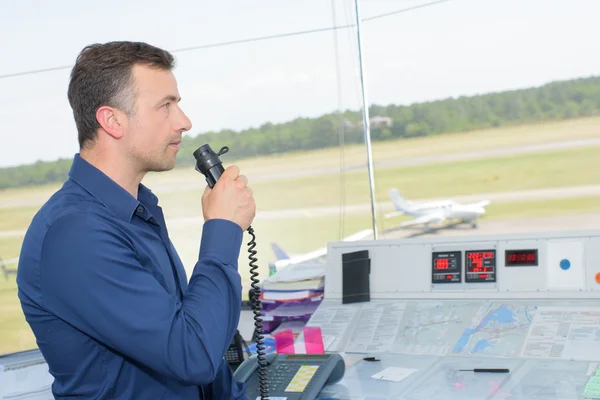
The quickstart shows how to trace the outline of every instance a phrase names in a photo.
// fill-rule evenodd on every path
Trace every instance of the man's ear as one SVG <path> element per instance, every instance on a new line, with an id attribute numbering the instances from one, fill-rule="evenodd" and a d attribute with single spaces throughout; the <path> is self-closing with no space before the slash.
<path id="1" fill-rule="evenodd" d="M 103 106 L 97 109 L 96 118 L 103 130 L 109 135 L 115 139 L 119 139 L 123 136 L 124 132 L 124 123 L 123 119 L 124 115 L 120 112 L 112 107 L 107 106 Z"/>

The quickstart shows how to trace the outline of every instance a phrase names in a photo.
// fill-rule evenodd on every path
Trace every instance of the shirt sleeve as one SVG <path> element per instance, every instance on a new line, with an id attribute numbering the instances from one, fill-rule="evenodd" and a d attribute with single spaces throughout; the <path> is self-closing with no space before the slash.
<path id="1" fill-rule="evenodd" d="M 238 224 L 224 220 L 208 220 L 203 226 L 201 253 L 182 301 L 166 292 L 145 266 L 141 264 L 133 244 L 119 229 L 96 217 L 81 213 L 64 215 L 51 225 L 44 240 L 41 257 L 41 282 L 43 305 L 52 313 L 105 345 L 163 375 L 191 384 L 201 385 L 212 382 L 219 373 L 224 355 L 236 331 L 241 309 L 241 278 L 236 269 L 243 233 Z"/>
<path id="2" fill-rule="evenodd" d="M 223 360 L 218 373 L 214 381 L 208 384 L 203 386 L 204 393 L 206 400 L 251 400 L 246 393 L 246 384 L 241 382 L 236 382 L 233 378 L 233 372 L 230 366 Z"/>

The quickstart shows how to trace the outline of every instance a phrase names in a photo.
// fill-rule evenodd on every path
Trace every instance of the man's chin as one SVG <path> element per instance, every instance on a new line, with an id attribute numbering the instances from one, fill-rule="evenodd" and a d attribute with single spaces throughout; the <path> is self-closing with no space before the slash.
<path id="1" fill-rule="evenodd" d="M 156 163 L 150 166 L 149 165 L 148 171 L 151 172 L 164 172 L 169 171 L 174 169 L 176 164 L 175 160 L 172 161 L 160 163 Z"/>

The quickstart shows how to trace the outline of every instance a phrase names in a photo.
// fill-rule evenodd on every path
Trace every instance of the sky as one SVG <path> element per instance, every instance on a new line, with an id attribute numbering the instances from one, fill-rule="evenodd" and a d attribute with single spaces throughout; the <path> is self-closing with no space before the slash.
<path id="1" fill-rule="evenodd" d="M 171 1 L 139 0 L 94 2 L 74 0 L 0 0 L 0 167 L 69 158 L 78 151 L 77 134 L 66 95 L 70 69 L 80 51 L 86 44 L 116 40 L 144 41 L 173 51 L 177 64 L 175 74 L 183 100 L 180 104 L 192 121 L 191 135 L 224 129 L 242 130 L 269 122 L 278 123 L 301 117 L 314 117 L 341 109 L 359 110 L 362 104 L 356 28 L 350 28 L 286 37 L 184 51 L 177 49 L 279 34 L 355 23 L 354 0 L 235 0 L 223 1 L 175 0 Z M 600 53 L 598 49 L 600 0 L 452 0 L 375 19 L 368 18 L 427 3 L 433 0 L 359 0 L 361 29 L 366 97 L 369 104 L 403 104 L 541 85 L 550 81 L 600 74 Z M 8 77 L 1 76 L 61 66 L 67 67 L 53 71 Z"/>

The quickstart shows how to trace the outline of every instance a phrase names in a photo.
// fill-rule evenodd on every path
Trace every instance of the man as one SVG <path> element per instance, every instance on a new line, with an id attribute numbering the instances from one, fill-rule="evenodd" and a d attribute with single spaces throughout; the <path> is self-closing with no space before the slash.
<path id="1" fill-rule="evenodd" d="M 191 129 L 190 121 L 178 105 L 180 97 L 173 73 L 173 57 L 167 52 L 144 43 L 114 42 L 88 46 L 81 52 L 71 73 L 68 94 L 78 132 L 80 152 L 75 155 L 68 179 L 35 216 L 26 234 L 20 256 L 17 281 L 22 308 L 55 380 L 52 388 L 55 398 L 118 399 L 246 399 L 244 384 L 235 382 L 224 355 L 236 331 L 240 313 L 242 287 L 237 262 L 243 234 L 255 216 L 255 203 L 246 179 L 236 166 L 229 166 L 212 190 L 207 187 L 201 199 L 204 221 L 198 261 L 188 284 L 184 268 L 169 238 L 163 215 L 156 196 L 140 182 L 148 171 L 168 171 L 174 167 L 182 133 Z"/>

